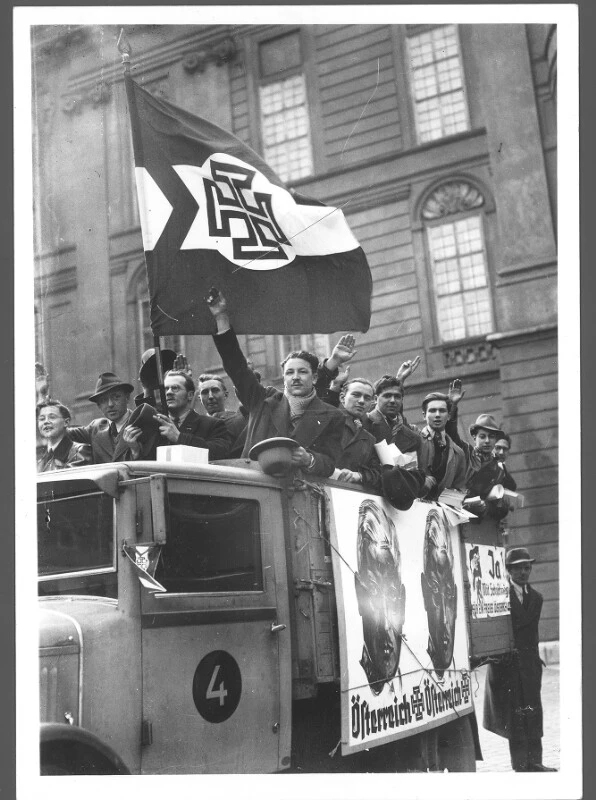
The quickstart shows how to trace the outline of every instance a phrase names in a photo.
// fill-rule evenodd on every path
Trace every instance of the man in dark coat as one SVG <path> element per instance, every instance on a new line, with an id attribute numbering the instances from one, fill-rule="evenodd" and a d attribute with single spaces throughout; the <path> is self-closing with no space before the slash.
<path id="1" fill-rule="evenodd" d="M 203 406 L 210 417 L 222 420 L 231 438 L 231 448 L 228 458 L 240 457 L 244 447 L 248 414 L 244 415 L 241 409 L 234 411 L 226 409 L 226 401 L 228 397 L 228 390 L 223 378 L 215 374 L 203 373 L 198 377 L 198 391 Z"/>
<path id="2" fill-rule="evenodd" d="M 294 438 L 299 444 L 292 452 L 293 465 L 311 474 L 327 477 L 332 474 L 341 452 L 341 438 L 344 421 L 341 412 L 320 400 L 316 395 L 314 386 L 318 363 L 316 356 L 302 351 L 290 354 L 283 363 L 284 391 L 267 392 L 249 368 L 230 324 L 225 298 L 218 291 L 212 291 L 208 300 L 209 306 L 217 324 L 217 333 L 213 337 L 225 370 L 234 383 L 239 400 L 249 412 L 245 446 L 242 454 L 245 458 L 254 444 L 269 438 L 282 436 Z"/>
<path id="3" fill-rule="evenodd" d="M 485 690 L 483 724 L 486 729 L 508 739 L 512 766 L 513 770 L 521 772 L 544 772 L 557 771 L 542 764 L 543 713 L 541 699 L 542 662 L 539 656 L 539 638 L 538 629 L 543 600 L 542 595 L 528 584 L 534 560 L 526 548 L 512 548 L 506 555 L 506 566 L 510 580 L 510 604 L 515 647 L 513 654 L 489 665 Z"/>
<path id="4" fill-rule="evenodd" d="M 209 460 L 226 459 L 231 445 L 231 437 L 222 421 L 205 415 L 200 415 L 191 408 L 195 392 L 194 382 L 186 370 L 171 370 L 166 375 L 164 381 L 166 401 L 168 409 L 168 416 L 158 413 L 154 415 L 159 428 L 143 442 L 143 433 L 140 427 L 131 426 L 126 429 L 124 436 L 133 453 L 133 458 L 156 459 L 156 447 L 177 444 L 207 449 L 209 453 Z"/>
<path id="5" fill-rule="evenodd" d="M 403 380 L 391 375 L 383 375 L 374 385 L 376 400 L 376 407 L 367 416 L 367 429 L 374 437 L 376 442 L 386 441 L 390 444 L 394 443 L 402 453 L 420 452 L 421 440 L 417 432 L 411 429 L 403 415 Z"/>
<path id="6" fill-rule="evenodd" d="M 342 451 L 337 466 L 339 471 L 338 480 L 361 485 L 370 490 L 380 492 L 382 471 L 380 462 L 375 450 L 375 439 L 363 428 L 363 420 L 374 401 L 374 388 L 370 382 L 362 378 L 355 378 L 344 384 L 341 399 L 344 426 L 342 434 Z"/>

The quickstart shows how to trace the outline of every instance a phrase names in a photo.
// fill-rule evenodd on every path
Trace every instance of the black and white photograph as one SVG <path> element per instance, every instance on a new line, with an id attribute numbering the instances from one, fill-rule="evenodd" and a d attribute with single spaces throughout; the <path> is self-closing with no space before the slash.
<path id="1" fill-rule="evenodd" d="M 15 160 L 15 385 L 36 416 L 28 426 L 19 413 L 16 461 L 17 788 L 21 797 L 59 797 L 71 786 L 91 798 L 136 792 L 278 797 L 349 798 L 405 796 L 571 798 L 581 797 L 581 584 L 571 562 L 581 551 L 581 501 L 571 473 L 580 445 L 567 435 L 579 417 L 578 7 L 538 6 L 125 6 L 14 8 Z"/>

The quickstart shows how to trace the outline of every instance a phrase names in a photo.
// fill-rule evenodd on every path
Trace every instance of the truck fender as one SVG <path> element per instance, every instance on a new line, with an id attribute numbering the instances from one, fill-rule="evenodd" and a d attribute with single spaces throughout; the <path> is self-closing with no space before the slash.
<path id="1" fill-rule="evenodd" d="M 84 729 L 61 723 L 42 723 L 40 733 L 40 775 L 94 775 L 98 774 L 127 775 L 131 772 L 111 747 L 103 742 L 94 734 Z"/>

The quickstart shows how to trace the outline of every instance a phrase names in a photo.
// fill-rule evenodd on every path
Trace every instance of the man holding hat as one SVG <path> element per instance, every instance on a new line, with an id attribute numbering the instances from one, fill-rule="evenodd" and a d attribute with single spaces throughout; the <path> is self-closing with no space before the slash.
<path id="1" fill-rule="evenodd" d="M 129 398 L 134 388 L 132 384 L 122 381 L 113 372 L 103 372 L 98 378 L 95 393 L 88 397 L 90 401 L 96 403 L 102 414 L 100 418 L 94 420 L 86 426 L 68 427 L 68 433 L 72 441 L 91 445 L 93 463 L 104 463 L 127 460 L 131 458 L 131 453 L 129 445 L 123 438 L 123 431 L 128 422 L 132 412 L 128 407 Z"/>
<path id="2" fill-rule="evenodd" d="M 542 664 L 538 650 L 539 638 L 538 629 L 543 600 L 543 596 L 529 585 L 529 579 L 535 559 L 530 557 L 529 551 L 521 546 L 508 550 L 505 561 L 510 583 L 510 601 L 515 651 L 499 662 L 491 662 L 488 667 L 484 703 L 484 728 L 509 740 L 512 769 L 518 772 L 556 772 L 554 768 L 545 767 L 542 763 L 543 712 L 541 701 Z"/>

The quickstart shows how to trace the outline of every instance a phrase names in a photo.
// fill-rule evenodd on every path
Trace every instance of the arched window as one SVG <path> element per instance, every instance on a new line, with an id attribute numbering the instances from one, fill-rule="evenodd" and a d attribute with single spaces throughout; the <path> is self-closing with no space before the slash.
<path id="1" fill-rule="evenodd" d="M 484 335 L 493 331 L 493 315 L 489 284 L 482 210 L 486 200 L 477 188 L 464 180 L 453 180 L 444 183 L 433 190 L 422 205 L 421 214 L 425 229 L 433 284 L 438 332 L 441 342 L 454 341 Z"/>

